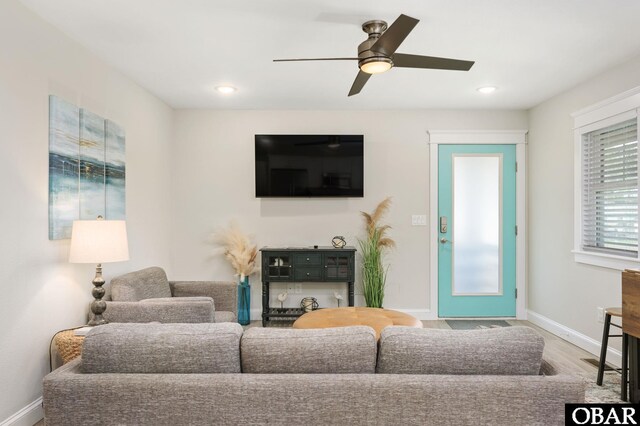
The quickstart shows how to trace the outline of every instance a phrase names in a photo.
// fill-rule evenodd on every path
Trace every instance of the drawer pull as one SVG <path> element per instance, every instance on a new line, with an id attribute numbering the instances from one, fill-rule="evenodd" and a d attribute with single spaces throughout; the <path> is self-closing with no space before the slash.
<path id="1" fill-rule="evenodd" d="M 310 257 L 309 259 L 307 256 L 306 261 L 310 261 Z"/>
<path id="2" fill-rule="evenodd" d="M 308 272 L 305 274 L 308 276 L 310 276 L 310 273 Z"/>

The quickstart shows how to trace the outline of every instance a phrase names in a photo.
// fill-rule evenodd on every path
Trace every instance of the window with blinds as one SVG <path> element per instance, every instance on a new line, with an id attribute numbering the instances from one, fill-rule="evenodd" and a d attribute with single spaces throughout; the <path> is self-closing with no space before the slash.
<path id="1" fill-rule="evenodd" d="M 638 258 L 638 141 L 637 118 L 628 120 L 583 134 L 582 139 L 582 250 L 592 251 Z"/>

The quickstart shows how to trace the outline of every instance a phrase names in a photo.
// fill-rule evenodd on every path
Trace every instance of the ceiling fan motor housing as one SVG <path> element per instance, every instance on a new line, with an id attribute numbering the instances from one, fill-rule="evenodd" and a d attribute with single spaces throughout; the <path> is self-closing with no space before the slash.
<path id="1" fill-rule="evenodd" d="M 358 56 L 359 60 L 358 64 L 360 68 L 365 64 L 372 62 L 386 62 L 393 66 L 393 63 L 390 57 L 383 52 L 377 52 L 370 50 L 371 47 L 386 30 L 388 26 L 386 22 L 381 20 L 372 20 L 364 23 L 362 26 L 363 31 L 369 35 L 368 39 L 362 42 L 358 47 Z"/>

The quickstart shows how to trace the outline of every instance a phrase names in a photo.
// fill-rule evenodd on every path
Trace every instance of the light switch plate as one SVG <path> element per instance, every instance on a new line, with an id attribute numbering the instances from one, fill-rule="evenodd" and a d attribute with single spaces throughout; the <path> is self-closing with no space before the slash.
<path id="1" fill-rule="evenodd" d="M 427 226 L 427 216 L 425 215 L 412 215 L 412 226 Z"/>

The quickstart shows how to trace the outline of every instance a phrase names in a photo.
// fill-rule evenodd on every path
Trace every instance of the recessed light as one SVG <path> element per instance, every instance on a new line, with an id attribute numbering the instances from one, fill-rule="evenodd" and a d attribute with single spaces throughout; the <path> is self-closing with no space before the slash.
<path id="1" fill-rule="evenodd" d="M 220 93 L 225 94 L 229 94 L 233 93 L 237 90 L 235 87 L 231 86 L 217 86 L 215 89 Z"/>
<path id="2" fill-rule="evenodd" d="M 489 94 L 495 92 L 497 89 L 497 87 L 493 86 L 485 86 L 477 89 L 478 92 L 485 94 Z"/>

